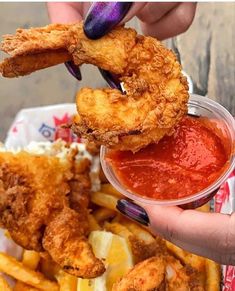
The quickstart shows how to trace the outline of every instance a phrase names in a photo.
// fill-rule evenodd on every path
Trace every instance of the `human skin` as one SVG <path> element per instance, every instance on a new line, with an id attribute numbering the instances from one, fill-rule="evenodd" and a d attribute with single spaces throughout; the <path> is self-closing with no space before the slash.
<path id="1" fill-rule="evenodd" d="M 179 246 L 198 255 L 205 256 L 223 264 L 235 265 L 235 213 L 229 215 L 214 213 L 204 213 L 194 210 L 184 210 L 178 207 L 169 207 L 146 205 L 142 208 L 125 200 L 120 200 L 117 207 L 122 213 L 137 221 L 150 227 L 155 232 Z M 175 36 L 186 31 L 190 26 L 195 15 L 196 3 L 176 3 L 164 2 L 158 3 L 138 2 L 131 6 L 128 12 L 119 23 L 121 24 L 126 22 L 135 16 L 139 18 L 142 30 L 145 35 L 149 35 L 160 40 Z M 64 23 L 71 22 L 75 22 L 84 18 L 88 11 L 91 3 L 48 3 L 48 11 L 52 22 L 59 22 Z M 98 1 L 90 12 L 88 16 L 94 14 L 93 18 L 94 24 L 95 10 L 99 4 Z M 102 31 L 97 34 L 105 34 L 108 29 L 107 27 Z M 118 24 L 118 19 L 114 19 L 114 25 Z"/>
<path id="2" fill-rule="evenodd" d="M 126 8 L 127 3 L 123 2 L 105 2 L 95 2 L 87 16 L 87 13 L 92 3 L 92 2 L 75 3 L 71 2 L 67 3 L 51 3 L 53 2 L 47 4 L 50 18 L 53 23 L 66 23 L 75 22 L 87 18 L 92 18 L 94 28 L 98 22 L 100 22 L 101 11 L 108 11 L 110 6 L 111 8 L 118 3 L 122 15 L 118 15 L 117 18 L 113 18 L 112 21 L 115 25 L 119 22 L 120 18 L 123 18 L 119 24 L 123 24 L 131 19 L 135 16 L 139 18 L 142 30 L 145 35 L 149 35 L 155 37 L 160 40 L 175 36 L 186 31 L 190 26 L 194 18 L 196 7 L 196 3 L 194 2 L 181 3 L 173 2 L 164 2 L 156 3 L 140 2 L 136 3 L 134 2 L 128 12 L 127 11 L 130 5 Z M 103 32 L 105 33 L 107 28 L 103 28 Z M 99 16 L 98 14 L 93 11 L 99 11 Z"/>
<path id="3" fill-rule="evenodd" d="M 120 212 L 138 222 L 149 227 L 153 232 L 159 234 L 167 240 L 186 250 L 201 256 L 204 256 L 222 264 L 229 265 L 235 265 L 235 213 L 230 214 L 208 213 L 202 212 L 195 210 L 184 210 L 179 207 L 150 205 L 136 205 L 135 203 L 122 199 L 117 203 L 117 208 Z"/>

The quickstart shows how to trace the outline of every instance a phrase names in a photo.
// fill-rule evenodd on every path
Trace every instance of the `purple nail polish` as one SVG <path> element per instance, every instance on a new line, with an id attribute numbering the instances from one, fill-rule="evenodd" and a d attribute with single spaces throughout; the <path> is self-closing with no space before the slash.
<path id="1" fill-rule="evenodd" d="M 77 80 L 81 81 L 82 78 L 81 73 L 79 67 L 75 65 L 73 61 L 69 61 L 65 63 L 65 65 L 68 70 Z"/>
<path id="2" fill-rule="evenodd" d="M 102 76 L 106 81 L 111 88 L 120 90 L 123 94 L 122 86 L 121 88 L 120 82 L 116 76 L 108 71 L 104 70 L 100 68 L 99 69 L 99 70 Z"/>
<path id="3" fill-rule="evenodd" d="M 94 2 L 90 8 L 86 17 L 84 24 L 84 31 L 87 37 L 91 39 L 97 39 L 103 36 L 107 33 L 116 25 L 122 20 L 129 10 L 133 2 Z"/>
<path id="4" fill-rule="evenodd" d="M 148 226 L 150 222 L 147 214 L 145 210 L 140 206 L 130 201 L 123 199 L 119 200 L 118 201 L 116 207 L 121 213 L 134 220 L 146 226 Z"/>

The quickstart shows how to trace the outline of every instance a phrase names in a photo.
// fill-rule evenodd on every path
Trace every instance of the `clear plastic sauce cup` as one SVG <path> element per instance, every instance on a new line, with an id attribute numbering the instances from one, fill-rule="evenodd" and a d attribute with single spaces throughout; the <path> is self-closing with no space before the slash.
<path id="1" fill-rule="evenodd" d="M 110 164 L 106 160 L 106 154 L 108 153 L 109 149 L 103 146 L 101 148 L 100 155 L 102 168 L 108 180 L 120 193 L 134 201 L 146 204 L 173 206 L 173 205 L 177 205 L 185 209 L 193 209 L 201 206 L 209 201 L 217 192 L 219 188 L 226 180 L 234 168 L 235 166 L 235 120 L 231 114 L 220 104 L 212 100 L 202 96 L 191 94 L 188 104 L 188 114 L 190 115 L 203 117 L 210 120 L 211 122 L 221 134 L 221 138 L 225 138 L 227 142 L 226 150 L 228 154 L 228 159 L 227 166 L 218 178 L 210 185 L 206 188 L 189 196 L 183 197 L 176 199 L 167 199 L 169 200 L 150 198 L 141 196 L 126 187 L 118 177 Z"/>

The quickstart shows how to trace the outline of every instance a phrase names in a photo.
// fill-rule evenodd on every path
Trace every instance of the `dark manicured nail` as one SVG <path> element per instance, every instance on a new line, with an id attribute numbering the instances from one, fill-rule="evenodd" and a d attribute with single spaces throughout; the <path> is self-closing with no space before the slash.
<path id="1" fill-rule="evenodd" d="M 81 73 L 79 67 L 75 65 L 73 61 L 69 61 L 65 63 L 65 65 L 68 70 L 77 80 L 81 81 L 82 78 Z"/>
<path id="2" fill-rule="evenodd" d="M 87 37 L 91 39 L 97 39 L 103 36 L 107 33 L 122 20 L 129 10 L 133 2 L 94 2 L 90 8 L 84 22 L 84 31 Z"/>
<path id="3" fill-rule="evenodd" d="M 103 78 L 104 78 L 111 88 L 121 90 L 119 91 L 123 92 L 122 88 L 120 84 L 120 82 L 116 76 L 108 71 L 104 70 L 100 68 L 99 69 L 99 70 Z"/>
<path id="4" fill-rule="evenodd" d="M 146 212 L 142 207 L 130 201 L 123 199 L 119 200 L 118 201 L 116 207 L 121 213 L 138 222 L 146 226 L 148 226 L 150 221 Z"/>

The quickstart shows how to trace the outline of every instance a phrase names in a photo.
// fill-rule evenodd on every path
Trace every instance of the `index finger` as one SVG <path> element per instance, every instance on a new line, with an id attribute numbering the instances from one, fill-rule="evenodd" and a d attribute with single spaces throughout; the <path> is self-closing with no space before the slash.
<path id="1" fill-rule="evenodd" d="M 123 19 L 121 20 L 120 24 L 123 24 L 129 21 L 130 20 L 140 12 L 148 3 L 149 2 L 137 2 L 133 3 L 130 9 Z"/>
<path id="2" fill-rule="evenodd" d="M 177 207 L 152 206 L 146 205 L 144 207 L 148 214 L 152 230 L 182 248 L 198 255 L 207 257 L 224 264 L 235 264 L 235 214 L 229 215 L 214 213 L 206 213 L 193 210 L 183 210 Z"/>
<path id="3" fill-rule="evenodd" d="M 82 20 L 81 5 L 80 3 L 69 3 L 49 2 L 48 4 L 47 2 L 48 13 L 52 23 L 73 23 Z"/>

